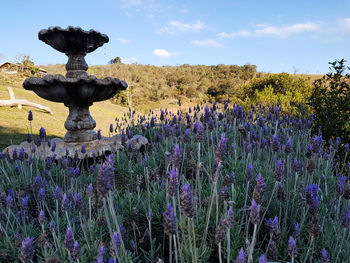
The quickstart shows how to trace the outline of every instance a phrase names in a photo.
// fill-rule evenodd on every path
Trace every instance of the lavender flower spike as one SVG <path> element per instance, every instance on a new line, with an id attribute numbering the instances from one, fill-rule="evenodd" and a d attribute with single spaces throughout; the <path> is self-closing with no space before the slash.
<path id="1" fill-rule="evenodd" d="M 328 255 L 328 254 L 325 248 L 324 247 L 321 253 L 321 257 L 320 262 L 323 263 L 329 263 L 330 261 Z"/>
<path id="2" fill-rule="evenodd" d="M 32 240 L 31 238 L 25 238 L 22 242 L 20 252 L 20 259 L 23 263 L 27 263 L 31 261 L 32 260 L 34 255 L 34 251 L 33 247 Z"/>
<path id="3" fill-rule="evenodd" d="M 251 223 L 254 224 L 258 224 L 260 220 L 259 211 L 258 205 L 257 204 L 255 200 L 253 199 L 251 204 L 250 211 L 250 218 L 249 218 Z"/>
<path id="4" fill-rule="evenodd" d="M 346 229 L 350 227 L 350 208 L 345 214 L 342 221 L 342 227 Z"/>
<path id="5" fill-rule="evenodd" d="M 253 172 L 253 167 L 250 161 L 246 169 L 246 179 L 247 181 L 251 181 L 252 180 L 254 175 Z"/>
<path id="6" fill-rule="evenodd" d="M 227 138 L 226 138 L 224 133 L 223 135 L 222 133 L 221 138 L 215 150 L 215 156 L 218 162 L 222 162 L 226 158 L 227 146 Z"/>
<path id="7" fill-rule="evenodd" d="M 194 215 L 193 202 L 193 198 L 190 185 L 188 184 L 184 184 L 182 188 L 182 193 L 180 197 L 181 202 L 181 209 L 182 209 L 185 216 L 189 218 L 192 218 Z"/>
<path id="8" fill-rule="evenodd" d="M 73 236 L 72 229 L 71 227 L 68 227 L 66 231 L 66 234 L 64 240 L 64 245 L 67 250 L 71 252 L 73 251 L 74 245 L 74 240 Z"/>
<path id="9" fill-rule="evenodd" d="M 287 249 L 288 253 L 291 258 L 296 258 L 297 256 L 298 251 L 296 246 L 296 242 L 293 237 L 289 237 L 289 239 Z"/>
<path id="10" fill-rule="evenodd" d="M 163 214 L 163 219 L 164 231 L 167 235 L 172 236 L 170 235 L 175 235 L 177 230 L 177 219 L 173 209 L 170 203 L 168 203 L 167 207 L 164 213 Z"/>
<path id="11" fill-rule="evenodd" d="M 173 167 L 172 171 L 169 172 L 168 190 L 168 194 L 171 196 L 176 196 L 178 192 L 178 179 L 177 172 Z"/>
<path id="12" fill-rule="evenodd" d="M 80 252 L 80 247 L 78 241 L 75 241 L 74 244 L 73 248 L 72 253 L 73 258 L 76 259 L 80 256 L 81 250 Z"/>
<path id="13" fill-rule="evenodd" d="M 245 263 L 246 261 L 246 254 L 242 248 L 241 248 L 237 257 L 235 263 Z"/>
<path id="14" fill-rule="evenodd" d="M 268 262 L 266 257 L 265 254 L 262 254 L 259 259 L 259 263 L 267 263 Z"/>

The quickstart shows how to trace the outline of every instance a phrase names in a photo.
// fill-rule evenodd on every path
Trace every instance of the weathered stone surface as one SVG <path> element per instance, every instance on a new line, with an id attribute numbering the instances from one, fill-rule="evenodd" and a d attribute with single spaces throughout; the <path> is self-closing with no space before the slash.
<path id="1" fill-rule="evenodd" d="M 103 156 L 107 153 L 115 152 L 124 148 L 121 144 L 119 135 L 116 135 L 112 137 L 103 137 L 99 140 L 95 140 L 91 141 L 83 142 L 68 143 L 63 140 L 59 138 L 55 138 L 51 140 L 51 147 L 49 147 L 47 142 L 42 142 L 40 146 L 36 146 L 33 142 L 29 143 L 25 141 L 18 145 L 11 145 L 4 149 L 2 153 L 4 154 L 8 154 L 11 159 L 13 158 L 13 151 L 17 148 L 17 155 L 19 155 L 20 149 L 23 148 L 25 153 L 29 156 L 39 159 L 44 159 L 48 157 L 54 157 L 58 159 L 66 156 L 72 158 L 76 157 L 79 159 L 91 158 L 96 157 Z M 52 146 L 55 141 L 56 147 L 52 152 Z M 85 150 L 84 154 L 82 151 L 82 147 L 84 144 Z M 34 146 L 35 151 L 32 150 Z"/>
<path id="2" fill-rule="evenodd" d="M 148 139 L 145 137 L 141 135 L 135 135 L 125 143 L 127 146 L 130 142 L 132 144 L 133 150 L 139 150 L 143 147 L 147 147 L 146 146 L 148 143 Z"/>

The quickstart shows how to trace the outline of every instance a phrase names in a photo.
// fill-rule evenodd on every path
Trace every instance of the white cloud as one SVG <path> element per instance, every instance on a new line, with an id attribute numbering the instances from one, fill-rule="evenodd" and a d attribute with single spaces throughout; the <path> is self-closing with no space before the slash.
<path id="1" fill-rule="evenodd" d="M 143 2 L 140 0 L 121 0 L 121 2 L 124 8 L 125 7 L 129 7 L 138 6 L 142 5 Z"/>
<path id="2" fill-rule="evenodd" d="M 203 40 L 197 40 L 191 41 L 191 45 L 192 44 L 205 47 L 221 47 L 222 45 L 218 41 L 211 39 L 207 39 Z"/>
<path id="3" fill-rule="evenodd" d="M 122 38 L 118 38 L 119 41 L 124 44 L 130 43 L 131 41 L 127 39 Z"/>
<path id="4" fill-rule="evenodd" d="M 139 60 L 135 57 L 132 57 L 128 58 L 121 58 L 122 63 L 127 64 L 133 64 L 138 63 Z"/>
<path id="5" fill-rule="evenodd" d="M 318 24 L 314 23 L 298 23 L 293 25 L 285 26 L 277 26 L 261 25 L 257 25 L 262 29 L 255 29 L 254 34 L 258 36 L 261 35 L 273 35 L 281 38 L 285 38 L 292 34 L 304 32 L 311 32 L 318 31 L 320 30 L 320 26 Z"/>
<path id="6" fill-rule="evenodd" d="M 316 23 L 297 23 L 292 25 L 280 26 L 276 26 L 261 24 L 256 25 L 257 29 L 251 31 L 243 30 L 235 32 L 230 33 L 224 32 L 217 34 L 218 37 L 227 38 L 242 37 L 265 36 L 276 36 L 280 38 L 286 38 L 291 35 L 304 32 L 314 32 L 320 30 L 320 25 Z M 350 29 L 350 18 L 349 20 L 349 31 Z"/>
<path id="7" fill-rule="evenodd" d="M 340 19 L 340 25 L 344 31 L 349 32 L 350 32 L 350 18 L 342 18 L 344 19 Z"/>
<path id="8" fill-rule="evenodd" d="M 222 32 L 216 35 L 219 37 L 226 38 L 232 38 L 241 36 L 242 37 L 248 37 L 252 35 L 252 33 L 248 31 L 240 31 L 231 33 Z"/>
<path id="9" fill-rule="evenodd" d="M 152 54 L 153 54 L 159 57 L 164 58 L 169 58 L 171 56 L 180 54 L 177 52 L 170 52 L 164 49 L 159 49 L 157 48 L 153 50 Z"/>
<path id="10" fill-rule="evenodd" d="M 183 23 L 179 21 L 172 21 L 168 22 L 168 25 L 161 28 L 158 32 L 158 33 L 162 33 L 173 34 L 180 32 L 196 32 L 201 30 L 205 28 L 205 23 L 204 23 L 199 20 L 195 20 L 197 21 L 194 23 Z"/>

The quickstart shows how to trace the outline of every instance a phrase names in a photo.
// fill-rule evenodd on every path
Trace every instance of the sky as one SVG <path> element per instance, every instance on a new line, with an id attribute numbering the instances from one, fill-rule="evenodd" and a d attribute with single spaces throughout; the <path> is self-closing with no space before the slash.
<path id="1" fill-rule="evenodd" d="M 254 64 L 258 71 L 278 73 L 283 72 L 309 74 L 326 74 L 329 70 L 328 62 L 344 58 L 350 61 L 350 0 L 314 0 L 200 0 L 190 1 L 176 0 L 172 1 L 158 0 L 38 0 L 0 0 L 0 63 L 7 61 L 15 62 L 22 53 L 30 56 L 36 64 L 41 65 L 67 63 L 67 57 L 39 40 L 38 32 L 51 26 L 79 26 L 85 30 L 94 29 L 109 36 L 109 42 L 94 52 L 87 55 L 86 60 L 89 65 L 101 65 L 118 56 L 126 63 L 150 64 L 160 66 L 167 65 L 176 66 L 185 64 L 196 65 L 215 65 L 219 64 L 234 65 Z"/>

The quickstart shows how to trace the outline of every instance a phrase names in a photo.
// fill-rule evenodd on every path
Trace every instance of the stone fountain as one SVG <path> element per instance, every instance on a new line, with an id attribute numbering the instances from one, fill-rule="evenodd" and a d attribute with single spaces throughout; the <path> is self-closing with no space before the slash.
<path id="1" fill-rule="evenodd" d="M 42 78 L 36 77 L 27 78 L 22 85 L 25 89 L 34 91 L 40 97 L 50 101 L 62 103 L 69 108 L 69 114 L 65 123 L 66 133 L 64 139 L 55 138 L 50 142 L 44 141 L 37 145 L 37 150 L 33 150 L 34 142 L 24 142 L 19 145 L 12 145 L 6 148 L 3 152 L 8 154 L 11 158 L 15 149 L 19 152 L 22 147 L 26 155 L 33 155 L 38 158 L 45 158 L 50 156 L 54 156 L 58 158 L 65 156 L 83 158 L 101 156 L 109 152 L 114 152 L 121 148 L 120 136 L 116 135 L 108 138 L 98 136 L 94 129 L 96 126 L 96 121 L 90 116 L 89 108 L 94 102 L 103 101 L 112 97 L 119 91 L 124 90 L 128 87 L 126 82 L 117 78 L 108 77 L 103 79 L 99 79 L 87 73 L 88 66 L 85 60 L 85 56 L 109 41 L 108 36 L 99 32 L 94 30 L 86 31 L 78 27 L 69 27 L 65 29 L 58 27 L 50 27 L 39 32 L 39 39 L 52 47 L 58 51 L 64 53 L 68 56 L 68 61 L 66 65 L 67 72 L 65 76 L 59 75 L 47 75 Z M 55 143 L 56 147 L 53 152 L 51 144 Z"/>

